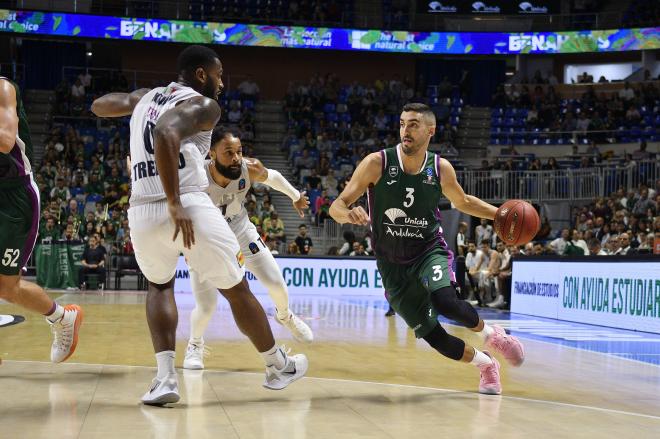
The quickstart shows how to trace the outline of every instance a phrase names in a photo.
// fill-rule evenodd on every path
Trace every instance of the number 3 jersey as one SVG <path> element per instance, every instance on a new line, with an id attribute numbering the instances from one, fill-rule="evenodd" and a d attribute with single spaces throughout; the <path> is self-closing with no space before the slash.
<path id="1" fill-rule="evenodd" d="M 211 199 L 214 205 L 220 209 L 231 228 L 234 233 L 238 233 L 242 232 L 249 221 L 247 211 L 244 206 L 244 201 L 251 186 L 247 162 L 243 159 L 241 165 L 241 176 L 237 179 L 231 180 L 227 186 L 223 187 L 217 184 L 212 178 L 211 169 L 214 165 L 213 160 L 207 160 L 205 166 L 207 176 L 209 185 L 206 191 Z"/>
<path id="2" fill-rule="evenodd" d="M 153 141 L 153 131 L 158 121 L 165 113 L 184 101 L 201 94 L 189 87 L 172 81 L 168 86 L 155 88 L 142 97 L 133 112 L 130 122 L 131 186 L 131 193 L 130 204 L 134 206 L 167 199 L 156 168 Z M 203 131 L 182 140 L 179 154 L 178 167 L 180 194 L 203 191 L 209 186 L 204 166 L 204 161 L 210 148 L 211 137 L 212 131 Z"/>
<path id="3" fill-rule="evenodd" d="M 443 195 L 440 185 L 439 156 L 431 152 L 427 152 L 424 163 L 417 174 L 412 175 L 404 173 L 399 144 L 398 146 L 380 151 L 382 163 L 382 176 L 374 186 L 369 188 L 368 194 L 369 212 L 377 259 L 382 259 L 394 264 L 410 264 L 436 246 L 449 250 L 441 226 L 441 217 L 438 205 Z"/>

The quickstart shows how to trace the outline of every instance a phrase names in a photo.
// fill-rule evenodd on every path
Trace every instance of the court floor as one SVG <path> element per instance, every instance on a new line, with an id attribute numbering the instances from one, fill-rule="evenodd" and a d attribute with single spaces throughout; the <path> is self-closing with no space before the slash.
<path id="1" fill-rule="evenodd" d="M 77 351 L 67 363 L 54 365 L 48 361 L 51 336 L 43 318 L 25 313 L 12 305 L 0 304 L 0 314 L 22 314 L 26 322 L 0 328 L 0 438 L 317 438 L 377 438 L 486 437 L 490 438 L 569 437 L 656 437 L 660 436 L 660 336 L 489 311 L 482 313 L 487 321 L 496 321 L 509 329 L 525 343 L 527 361 L 518 369 L 502 365 L 503 396 L 478 395 L 478 369 L 445 359 L 413 336 L 400 318 L 384 318 L 385 300 L 371 297 L 292 296 L 292 308 L 312 326 L 316 339 L 312 345 L 300 345 L 270 318 L 277 341 L 307 355 L 311 364 L 307 377 L 278 393 L 261 388 L 264 376 L 261 358 L 235 327 L 228 304 L 221 298 L 205 342 L 210 348 L 205 371 L 180 371 L 181 403 L 164 408 L 142 406 L 138 399 L 147 390 L 156 369 L 144 312 L 144 292 L 99 292 L 52 293 L 60 303 L 78 303 L 84 306 L 85 318 Z M 177 365 L 181 365 L 188 334 L 192 296 L 178 293 L 179 315 Z M 480 347 L 481 339 L 465 329 L 447 324 L 447 330 Z M 258 296 L 270 316 L 274 311 L 268 296 Z"/>

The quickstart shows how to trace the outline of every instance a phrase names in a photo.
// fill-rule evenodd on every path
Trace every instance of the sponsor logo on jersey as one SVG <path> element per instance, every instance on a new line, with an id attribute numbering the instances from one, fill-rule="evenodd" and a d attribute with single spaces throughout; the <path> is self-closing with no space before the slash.
<path id="1" fill-rule="evenodd" d="M 383 223 L 387 225 L 400 227 L 403 226 L 409 226 L 419 228 L 424 228 L 428 227 L 429 223 L 426 218 L 420 218 L 422 219 L 408 217 L 406 213 L 402 210 L 398 208 L 391 208 L 384 211 L 385 216 L 392 222 L 390 223 Z"/>
<path id="2" fill-rule="evenodd" d="M 243 190 L 246 186 L 246 180 L 243 178 L 242 177 L 239 181 L 238 188 L 239 190 Z"/>
<path id="3" fill-rule="evenodd" d="M 422 279 L 422 283 L 427 289 L 429 286 L 429 278 L 428 276 L 424 276 Z M 429 315 L 431 315 L 430 313 Z"/>
<path id="4" fill-rule="evenodd" d="M 237 261 L 240 267 L 243 267 L 245 262 L 245 258 L 242 252 L 239 250 L 236 256 Z"/>
<path id="5" fill-rule="evenodd" d="M 397 182 L 396 180 L 390 180 L 392 181 L 388 181 L 386 184 L 389 186 Z"/>
<path id="6" fill-rule="evenodd" d="M 434 183 L 433 178 L 433 172 L 431 168 L 426 168 L 426 172 L 425 173 L 426 175 L 422 182 L 425 184 L 432 184 Z"/>
<path id="7" fill-rule="evenodd" d="M 396 177 L 398 174 L 399 170 L 398 166 L 390 166 L 389 169 L 389 176 L 392 178 Z"/>
<path id="8" fill-rule="evenodd" d="M 249 249 L 253 255 L 259 252 L 260 250 L 257 244 L 253 242 L 252 241 L 249 245 Z"/>
<path id="9" fill-rule="evenodd" d="M 397 229 L 393 229 L 389 226 L 387 226 L 385 232 L 386 235 L 392 236 L 396 238 L 405 238 L 422 239 L 424 238 L 423 234 L 419 231 L 415 229 L 410 229 L 406 227 L 405 229 L 400 226 L 399 225 Z"/>

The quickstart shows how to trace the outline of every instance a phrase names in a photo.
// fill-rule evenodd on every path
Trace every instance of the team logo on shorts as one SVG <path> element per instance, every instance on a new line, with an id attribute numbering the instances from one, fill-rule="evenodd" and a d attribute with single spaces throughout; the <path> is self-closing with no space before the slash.
<path id="1" fill-rule="evenodd" d="M 257 244 L 253 242 L 252 241 L 249 245 L 249 249 L 253 255 L 259 252 L 260 250 Z"/>
<path id="2" fill-rule="evenodd" d="M 238 263 L 240 267 L 243 267 L 245 262 L 245 259 L 243 253 L 239 250 L 240 251 L 236 254 L 236 258 Z"/>
<path id="3" fill-rule="evenodd" d="M 397 176 L 398 174 L 398 166 L 390 166 L 389 169 L 389 176 L 393 178 Z"/>
<path id="4" fill-rule="evenodd" d="M 239 180 L 238 189 L 241 190 L 245 189 L 246 184 L 246 180 L 243 178 Z"/>

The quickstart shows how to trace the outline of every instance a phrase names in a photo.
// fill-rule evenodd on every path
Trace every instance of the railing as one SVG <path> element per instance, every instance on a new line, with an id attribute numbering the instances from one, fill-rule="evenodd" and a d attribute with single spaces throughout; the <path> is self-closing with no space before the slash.
<path id="1" fill-rule="evenodd" d="M 524 199 L 539 203 L 547 201 L 586 201 L 608 196 L 622 186 L 626 191 L 638 187 L 640 183 L 654 185 L 655 180 L 660 179 L 660 161 L 644 161 L 626 166 L 618 167 L 587 168 L 577 169 L 563 169 L 547 171 L 502 171 L 498 170 L 482 171 L 457 171 L 457 178 L 466 193 L 474 195 L 486 201 L 497 203 L 512 199 Z"/>

